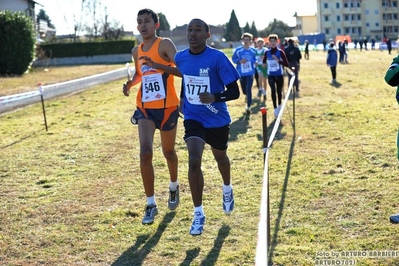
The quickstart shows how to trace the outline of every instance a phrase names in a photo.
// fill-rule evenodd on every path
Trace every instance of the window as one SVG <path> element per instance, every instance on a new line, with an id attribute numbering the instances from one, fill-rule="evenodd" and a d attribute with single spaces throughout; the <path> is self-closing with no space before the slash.
<path id="1" fill-rule="evenodd" d="M 366 9 L 365 12 L 366 16 L 367 15 L 369 14 L 369 10 Z"/>
<path id="2" fill-rule="evenodd" d="M 324 3 L 324 8 L 327 9 L 328 7 L 328 3 Z"/>
<path id="3" fill-rule="evenodd" d="M 344 8 L 348 8 L 348 3 L 345 2 L 344 4 Z"/>
<path id="4" fill-rule="evenodd" d="M 328 34 L 330 33 L 330 31 L 327 27 L 327 29 L 325 29 L 325 33 Z"/>
<path id="5" fill-rule="evenodd" d="M 361 14 L 357 14 L 357 20 L 361 21 Z"/>
<path id="6" fill-rule="evenodd" d="M 377 21 L 375 24 L 376 27 L 379 27 L 379 23 Z"/>
<path id="7" fill-rule="evenodd" d="M 344 19 L 345 21 L 349 21 L 349 15 L 344 15 Z"/>
<path id="8" fill-rule="evenodd" d="M 350 28 L 344 28 L 345 34 L 349 34 L 350 32 Z"/>
<path id="9" fill-rule="evenodd" d="M 362 3 L 358 2 L 357 3 L 357 7 L 360 8 L 360 4 Z"/>
<path id="10" fill-rule="evenodd" d="M 341 29 L 339 27 L 337 30 L 338 35 L 339 34 L 341 34 Z"/>
<path id="11" fill-rule="evenodd" d="M 336 4 L 336 8 L 339 9 L 340 9 L 340 3 L 338 1 Z"/>
<path id="12" fill-rule="evenodd" d="M 366 23 L 366 27 L 369 27 L 370 26 L 369 23 Z"/>
<path id="13" fill-rule="evenodd" d="M 324 21 L 327 21 L 325 22 L 329 21 L 329 16 L 324 16 Z"/>
<path id="14" fill-rule="evenodd" d="M 393 14 L 393 19 L 396 20 L 398 20 L 398 14 L 396 13 Z"/>
<path id="15" fill-rule="evenodd" d="M 378 15 L 376 14 L 379 14 L 379 10 L 377 8 L 374 13 L 374 14 Z"/>
<path id="16" fill-rule="evenodd" d="M 393 1 L 392 4 L 393 7 L 397 7 L 398 6 L 397 1 Z"/>
<path id="17" fill-rule="evenodd" d="M 337 14 L 336 21 L 340 21 L 340 16 L 338 15 Z"/>

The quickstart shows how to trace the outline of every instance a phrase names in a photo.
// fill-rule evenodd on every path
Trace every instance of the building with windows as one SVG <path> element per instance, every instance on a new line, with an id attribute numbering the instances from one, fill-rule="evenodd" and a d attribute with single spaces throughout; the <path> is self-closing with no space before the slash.
<path id="1" fill-rule="evenodd" d="M 299 14 L 295 12 L 294 16 L 296 20 L 296 24 L 294 29 L 292 31 L 293 35 L 295 36 L 313 33 L 317 33 L 319 31 L 317 25 L 317 14 Z"/>
<path id="2" fill-rule="evenodd" d="M 325 33 L 327 39 L 342 35 L 349 35 L 353 39 L 367 38 L 369 41 L 372 37 L 378 41 L 384 38 L 388 38 L 396 40 L 398 38 L 399 30 L 398 16 L 399 12 L 398 0 L 317 0 L 317 22 L 319 31 Z"/>

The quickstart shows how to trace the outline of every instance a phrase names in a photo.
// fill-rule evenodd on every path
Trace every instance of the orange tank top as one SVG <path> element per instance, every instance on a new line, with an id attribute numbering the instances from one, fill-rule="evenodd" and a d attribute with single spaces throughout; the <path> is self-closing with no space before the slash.
<path id="1" fill-rule="evenodd" d="M 150 67 L 150 66 L 143 64 L 139 59 L 137 72 L 142 78 L 140 89 L 138 91 L 136 99 L 136 103 L 138 107 L 150 109 L 160 109 L 174 106 L 178 106 L 179 102 L 174 85 L 174 75 Z M 143 51 L 143 42 L 138 48 L 138 59 L 142 56 L 149 56 L 154 62 L 174 67 L 174 63 L 164 60 L 159 54 L 159 45 L 162 39 L 159 36 L 147 53 Z"/>

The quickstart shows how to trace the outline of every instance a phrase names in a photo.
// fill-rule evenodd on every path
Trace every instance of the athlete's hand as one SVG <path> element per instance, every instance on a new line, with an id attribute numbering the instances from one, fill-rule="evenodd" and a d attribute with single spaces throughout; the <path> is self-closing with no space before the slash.
<path id="1" fill-rule="evenodd" d="M 123 84 L 123 93 L 125 96 L 129 96 L 130 92 L 130 87 L 129 85 L 130 81 L 127 81 L 127 82 Z"/>
<path id="2" fill-rule="evenodd" d="M 215 96 L 212 94 L 208 92 L 202 92 L 204 93 L 200 93 L 199 96 L 201 103 L 211 103 L 215 101 Z"/>
<path id="3" fill-rule="evenodd" d="M 138 59 L 140 60 L 144 60 L 143 64 L 145 64 L 153 68 L 156 68 L 155 65 L 156 64 L 150 57 L 146 56 L 142 56 Z"/>

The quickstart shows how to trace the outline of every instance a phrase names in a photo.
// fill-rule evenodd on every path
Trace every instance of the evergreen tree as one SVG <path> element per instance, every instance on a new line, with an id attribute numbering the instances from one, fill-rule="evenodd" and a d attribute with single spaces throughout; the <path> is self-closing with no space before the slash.
<path id="1" fill-rule="evenodd" d="M 165 15 L 162 13 L 158 13 L 160 25 L 159 29 L 157 29 L 157 35 L 159 36 L 160 31 L 165 30 L 171 30 L 170 27 L 170 26 L 167 20 Z"/>
<path id="2" fill-rule="evenodd" d="M 39 26 L 40 20 L 44 20 L 48 22 L 47 23 L 48 27 L 55 28 L 53 24 L 51 23 L 51 19 L 49 17 L 43 9 L 40 9 L 39 12 L 36 17 L 36 21 Z"/>
<path id="3" fill-rule="evenodd" d="M 255 24 L 254 20 L 251 26 L 250 33 L 253 34 L 254 38 L 260 37 L 259 36 L 259 34 L 257 29 L 255 25 Z"/>
<path id="4" fill-rule="evenodd" d="M 242 32 L 234 10 L 232 10 L 229 22 L 226 25 L 226 31 L 224 36 L 223 36 L 226 40 L 227 41 L 240 41 L 241 39 Z"/>
<path id="5" fill-rule="evenodd" d="M 280 40 L 284 40 L 285 37 L 292 37 L 293 35 L 290 26 L 287 25 L 287 24 L 280 20 L 274 19 L 273 21 L 269 23 L 268 27 L 265 29 L 260 31 L 259 34 L 260 36 L 264 36 L 266 37 L 270 34 L 277 34 Z"/>

